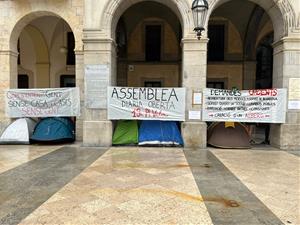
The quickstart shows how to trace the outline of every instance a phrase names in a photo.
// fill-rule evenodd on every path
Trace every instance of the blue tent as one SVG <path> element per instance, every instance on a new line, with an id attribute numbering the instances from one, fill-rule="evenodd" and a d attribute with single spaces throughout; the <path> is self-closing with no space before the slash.
<path id="1" fill-rule="evenodd" d="M 32 141 L 37 142 L 51 142 L 55 143 L 60 142 L 71 142 L 75 140 L 75 127 L 73 122 L 71 119 L 62 117 L 56 117 L 54 118 L 45 118 L 43 119 L 37 124 L 33 134 L 31 138 Z"/>
<path id="2" fill-rule="evenodd" d="M 183 145 L 183 140 L 180 131 L 179 131 L 177 123 L 172 121 L 153 121 L 150 120 L 146 121 L 142 121 L 141 124 L 139 131 L 139 145 L 163 145 L 174 146 Z"/>

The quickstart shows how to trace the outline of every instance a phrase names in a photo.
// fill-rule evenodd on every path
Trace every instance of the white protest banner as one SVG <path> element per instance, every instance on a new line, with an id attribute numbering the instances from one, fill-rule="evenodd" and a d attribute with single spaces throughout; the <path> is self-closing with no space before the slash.
<path id="1" fill-rule="evenodd" d="M 79 88 L 54 88 L 52 89 L 11 89 L 6 91 L 6 115 L 11 118 L 26 117 L 47 117 L 70 116 L 80 116 L 80 103 Z"/>
<path id="2" fill-rule="evenodd" d="M 236 90 L 210 89 L 205 89 L 203 93 L 204 102 L 203 105 L 203 121 L 221 121 L 244 122 L 267 123 L 285 123 L 287 93 L 286 89 L 273 89 L 251 90 L 246 90 L 242 91 Z"/>
<path id="3" fill-rule="evenodd" d="M 108 119 L 115 120 L 123 119 L 130 120 L 160 120 L 183 121 L 185 120 L 185 88 L 148 88 L 140 87 L 142 88 L 134 87 L 108 87 Z"/>

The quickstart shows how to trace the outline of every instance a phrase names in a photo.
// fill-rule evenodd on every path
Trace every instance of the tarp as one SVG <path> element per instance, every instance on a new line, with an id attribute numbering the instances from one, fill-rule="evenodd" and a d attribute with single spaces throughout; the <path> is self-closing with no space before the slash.
<path id="1" fill-rule="evenodd" d="M 75 140 L 75 127 L 73 121 L 68 118 L 59 117 L 55 118 L 45 118 L 40 121 L 37 125 L 34 131 L 33 135 L 31 139 L 32 140 L 36 142 L 71 142 Z"/>
<path id="2" fill-rule="evenodd" d="M 80 104 L 79 87 L 75 88 L 60 88 L 38 89 L 11 89 L 6 91 L 5 99 L 6 101 L 6 113 L 7 117 L 13 118 L 28 117 L 49 117 L 80 116 Z"/>
<path id="3" fill-rule="evenodd" d="M 116 128 L 114 132 L 113 139 L 112 141 L 113 145 L 124 145 L 137 144 L 138 142 L 138 125 L 137 121 L 119 120 L 121 121 L 118 121 Z"/>
<path id="4" fill-rule="evenodd" d="M 250 148 L 250 136 L 246 128 L 243 124 L 237 122 L 231 123 L 220 122 L 216 122 L 216 123 L 211 124 L 208 129 L 208 144 L 209 144 L 216 147 L 225 148 Z"/>
<path id="5" fill-rule="evenodd" d="M 22 119 L 18 119 L 12 123 L 5 129 L 0 138 L 0 144 L 29 144 L 30 142 L 30 138 L 33 132 L 36 125 L 36 123 L 33 119 L 27 118 L 20 118 Z"/>
<path id="6" fill-rule="evenodd" d="M 185 112 L 186 88 L 156 88 L 148 87 L 150 88 L 142 87 L 108 87 L 107 98 L 108 106 L 108 119 L 113 120 L 153 120 L 176 121 L 185 121 Z"/>
<path id="7" fill-rule="evenodd" d="M 174 146 L 183 145 L 183 140 L 180 131 L 179 131 L 177 123 L 173 121 L 142 121 L 141 124 L 139 131 L 139 145 L 167 145 Z"/>

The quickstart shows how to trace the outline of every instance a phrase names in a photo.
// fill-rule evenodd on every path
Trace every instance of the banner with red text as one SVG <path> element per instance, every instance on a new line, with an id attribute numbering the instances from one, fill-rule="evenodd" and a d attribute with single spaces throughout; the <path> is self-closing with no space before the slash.
<path id="1" fill-rule="evenodd" d="M 26 117 L 59 117 L 80 116 L 80 103 L 79 88 L 54 88 L 52 89 L 11 89 L 6 92 L 6 115 L 11 118 Z"/>
<path id="2" fill-rule="evenodd" d="M 250 90 L 245 90 L 241 91 L 237 90 L 209 89 L 205 89 L 203 92 L 203 121 L 222 121 L 243 122 L 266 123 L 285 123 L 287 91 L 286 89 L 272 89 Z"/>
<path id="3" fill-rule="evenodd" d="M 127 120 L 160 120 L 183 121 L 185 120 L 185 88 L 147 88 L 143 87 L 139 88 L 135 87 L 108 87 L 108 100 L 107 98 L 108 106 L 108 119 L 113 120 L 118 120 L 122 119 Z"/>

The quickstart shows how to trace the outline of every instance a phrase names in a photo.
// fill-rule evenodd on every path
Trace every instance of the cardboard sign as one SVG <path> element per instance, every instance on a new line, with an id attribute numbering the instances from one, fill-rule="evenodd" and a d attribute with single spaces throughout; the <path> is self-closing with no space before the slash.
<path id="1" fill-rule="evenodd" d="M 6 92 L 6 115 L 11 118 L 28 117 L 39 117 L 80 116 L 80 103 L 79 88 L 54 88 L 52 89 L 11 89 Z"/>
<path id="2" fill-rule="evenodd" d="M 137 87 L 108 87 L 108 100 L 108 119 L 113 120 L 125 119 L 128 120 L 160 120 L 183 121 L 185 120 L 185 88 L 147 88 L 143 87 L 139 88 Z"/>
<path id="3" fill-rule="evenodd" d="M 246 90 L 242 91 L 236 90 L 210 89 L 205 89 L 203 93 L 204 102 L 203 109 L 203 121 L 225 121 L 244 122 L 267 123 L 285 123 L 286 111 L 286 105 L 287 93 L 286 89 L 273 89 L 251 90 Z"/>

